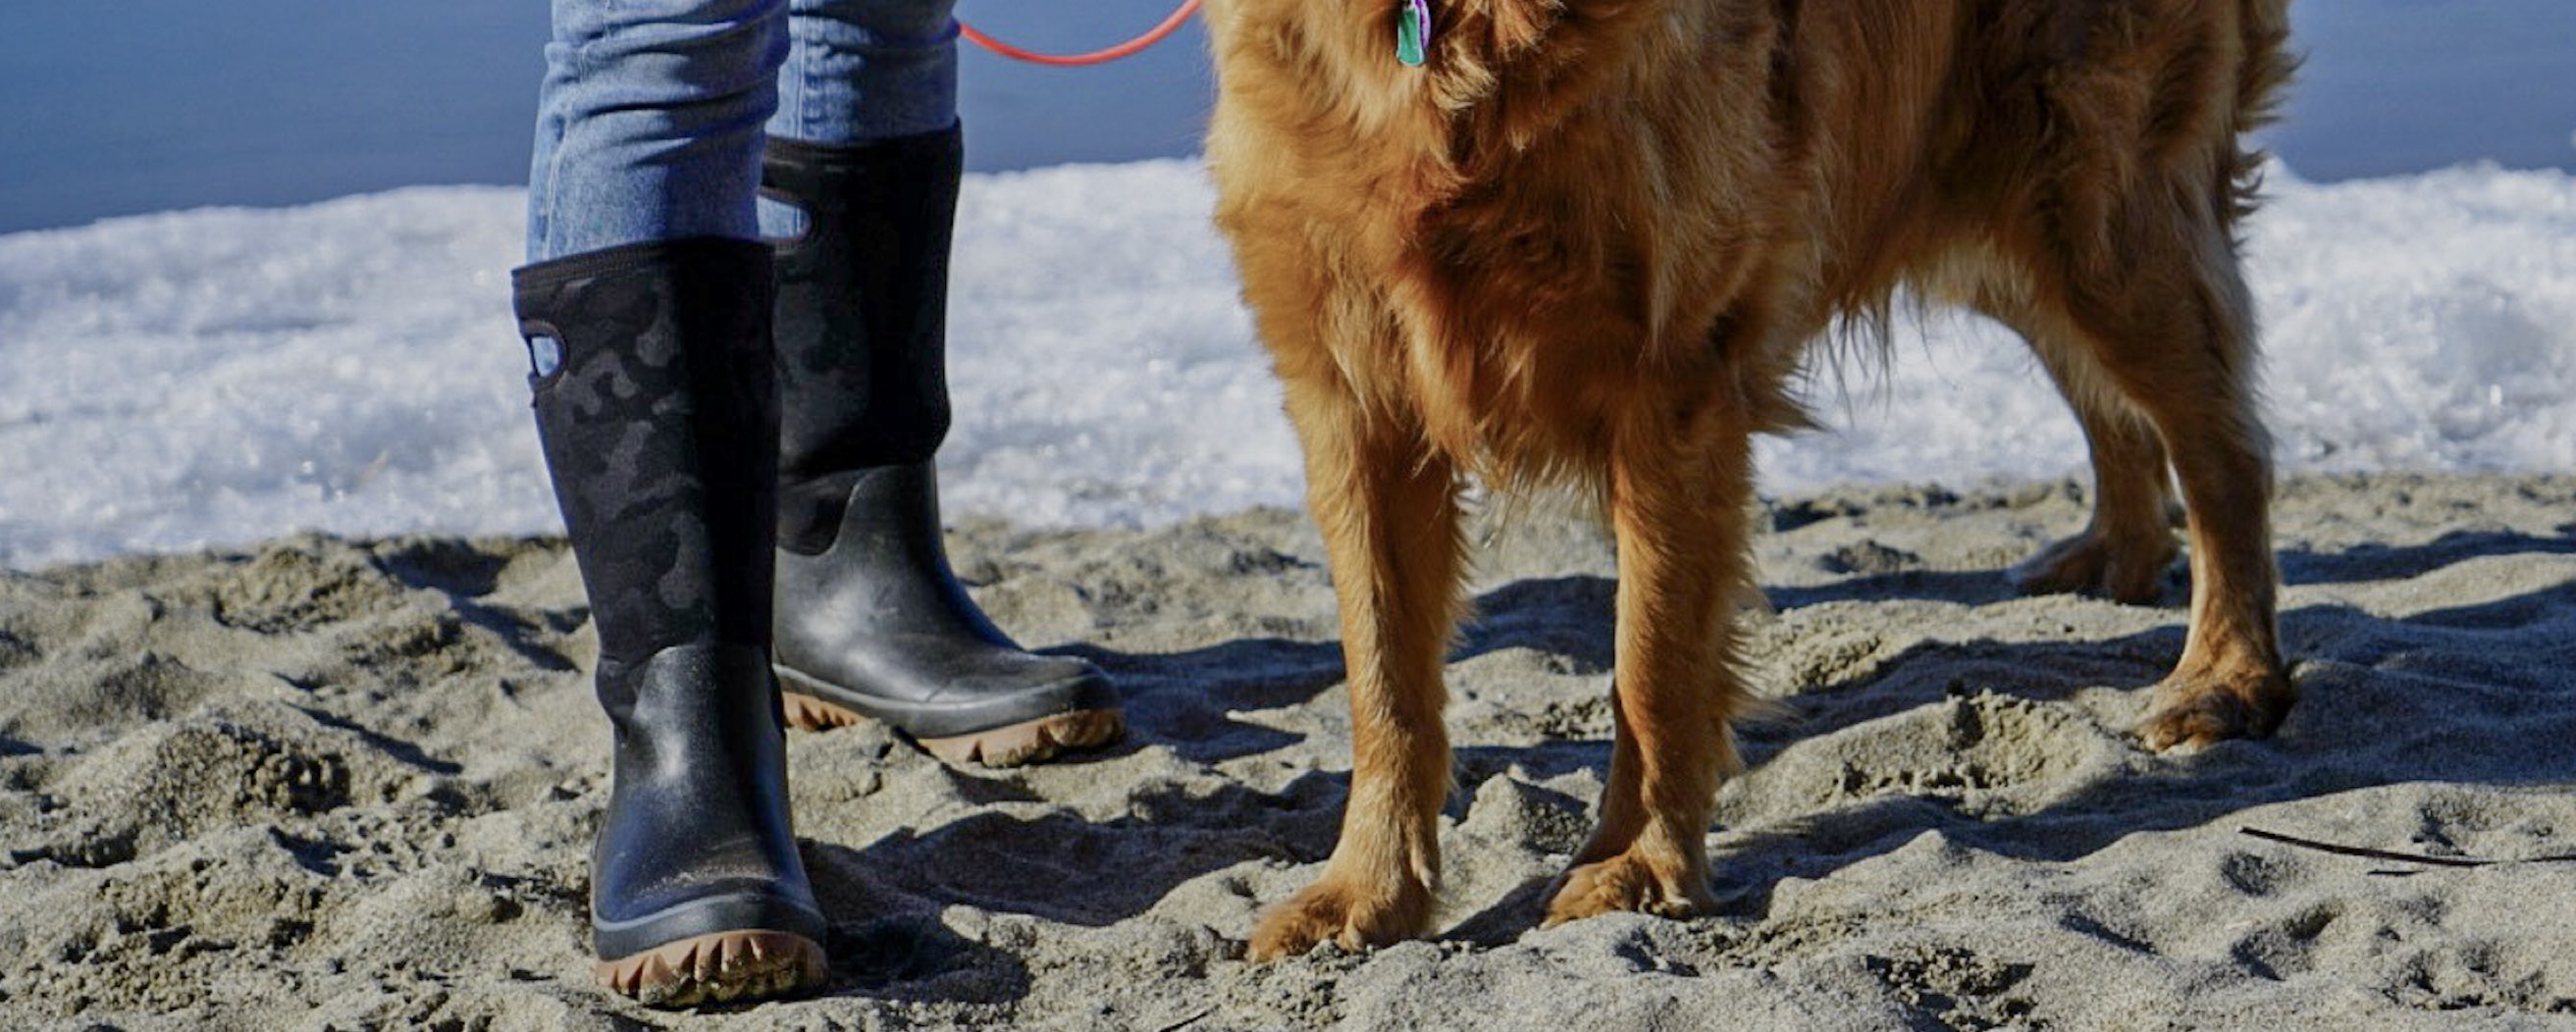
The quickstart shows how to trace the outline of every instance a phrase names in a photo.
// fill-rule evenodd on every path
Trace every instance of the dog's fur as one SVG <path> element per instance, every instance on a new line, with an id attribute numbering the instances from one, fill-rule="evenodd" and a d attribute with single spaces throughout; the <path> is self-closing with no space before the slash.
<path id="1" fill-rule="evenodd" d="M 1436 818 L 1450 782 L 1440 667 L 1460 606 L 1459 487 L 1469 474 L 1506 487 L 1569 482 L 1595 493 L 1618 544 L 1615 745 L 1598 828 L 1547 909 L 1550 923 L 1619 909 L 1683 914 L 1709 901 L 1704 843 L 1719 779 L 1737 763 L 1728 723 L 1749 707 L 1730 624 L 1732 602 L 1746 587 L 1751 434 L 1804 423 L 1788 389 L 1807 348 L 1839 318 L 1882 324 L 1894 290 L 1970 305 L 2021 331 L 2076 409 L 2091 442 L 2098 486 L 2093 526 L 2023 567 L 2026 587 L 2151 598 L 2171 556 L 2168 460 L 2187 508 L 2193 588 L 2189 637 L 2177 668 L 2155 691 L 2140 737 L 2156 748 L 2269 732 L 2292 700 L 2276 643 L 2266 447 L 2253 396 L 2254 333 L 2235 240 L 2260 161 L 2240 144 L 2287 79 L 2286 0 L 1432 0 L 1436 26 L 1427 67 L 1405 68 L 1393 57 L 1396 0 L 1210 0 L 1221 93 L 1207 148 L 1242 277 L 1306 454 L 1309 497 L 1335 573 L 1354 716 L 1355 763 L 1341 840 L 1320 880 L 1258 923 L 1252 953 L 1276 958 L 1330 939 L 1355 948 L 1424 932 L 1437 868 Z"/>

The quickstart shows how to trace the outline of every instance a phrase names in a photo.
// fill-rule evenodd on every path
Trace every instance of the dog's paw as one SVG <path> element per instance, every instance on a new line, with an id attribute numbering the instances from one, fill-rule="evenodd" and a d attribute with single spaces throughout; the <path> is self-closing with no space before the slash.
<path id="1" fill-rule="evenodd" d="M 1715 906 L 1704 873 L 1677 859 L 1667 862 L 1650 861 L 1632 851 L 1570 868 L 1562 886 L 1548 906 L 1543 924 L 1548 926 L 1617 911 L 1640 912 L 1668 918 L 1680 918 L 1707 911 Z"/>
<path id="2" fill-rule="evenodd" d="M 2267 737 L 2279 726 L 2295 698 L 2295 690 L 2284 673 L 2259 667 L 2227 674 L 2173 675 L 2155 687 L 2149 711 L 2135 729 L 2140 742 L 2151 750 L 2200 749 L 2224 740 Z"/>
<path id="3" fill-rule="evenodd" d="M 2090 528 L 2083 533 L 2057 542 L 2009 570 L 2008 579 L 2024 594 L 2078 593 L 2105 597 L 2128 604 L 2151 604 L 2163 595 L 2163 574 L 2179 552 L 2169 533 L 2135 538 L 2117 538 Z"/>
<path id="4" fill-rule="evenodd" d="M 1257 963 L 1305 954 L 1326 940 L 1352 952 L 1422 935 L 1428 928 L 1433 893 L 1429 887 L 1409 877 L 1393 879 L 1393 884 L 1364 884 L 1355 879 L 1336 879 L 1329 875 L 1263 916 L 1255 925 L 1247 955 Z"/>

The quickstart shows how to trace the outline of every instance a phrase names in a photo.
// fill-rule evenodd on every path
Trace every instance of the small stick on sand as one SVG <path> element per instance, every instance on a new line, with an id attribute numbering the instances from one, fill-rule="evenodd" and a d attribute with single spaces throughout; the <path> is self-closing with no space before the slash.
<path id="1" fill-rule="evenodd" d="M 2323 842 L 2250 827 L 2239 827 L 2239 833 L 2291 846 L 2335 854 L 2410 864 L 2462 868 L 2473 868 L 2499 865 L 2552 863 L 2576 861 L 2576 853 L 2527 858 L 2489 859 L 2465 857 L 2449 857 L 2397 852 Z M 2386 872 L 2401 874 L 2414 872 Z"/>

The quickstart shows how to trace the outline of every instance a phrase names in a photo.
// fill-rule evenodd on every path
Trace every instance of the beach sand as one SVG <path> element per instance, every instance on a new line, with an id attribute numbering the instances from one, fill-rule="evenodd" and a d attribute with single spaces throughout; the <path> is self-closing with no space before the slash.
<path id="1" fill-rule="evenodd" d="M 981 601 L 1024 640 L 1095 658 L 1125 690 L 1134 734 L 1106 755 L 1008 773 L 952 771 L 874 725 L 791 738 L 793 793 L 806 856 L 832 924 L 833 984 L 820 997 L 684 1018 L 608 1000 L 591 987 L 583 915 L 587 844 L 606 795 L 605 730 L 584 674 L 593 646 L 574 565 L 560 540 L 291 537 L 251 548 L 0 575 L 0 1029 L 856 1029 L 963 1026 L 1136 1029 L 2384 1029 L 2576 1027 L 2576 862 L 2444 867 L 2340 855 L 2245 835 L 2244 828 L 2422 855 L 2528 859 L 2576 852 L 2576 477 L 2379 476 L 2291 480 L 2278 508 L 2285 639 L 2303 698 L 2276 737 L 2184 755 L 2148 755 L 2123 734 L 2182 645 L 2181 571 L 2159 607 L 2013 594 L 1999 569 L 2085 522 L 2077 486 L 1863 489 L 1773 503 L 1757 555 L 1776 616 L 1753 618 L 1753 668 L 1785 715 L 1742 731 L 1750 770 L 1725 786 L 1711 844 L 1720 912 L 1685 922 L 1621 915 L 1537 930 L 1548 881 L 1585 834 L 1609 754 L 1610 552 L 1592 531 L 1546 518 L 1520 522 L 1481 553 L 1477 608 L 1449 667 L 1457 787 L 1442 825 L 1446 875 L 1436 937 L 1357 955 L 1323 952 L 1263 967 L 1239 959 L 1253 916 L 1317 875 L 1347 790 L 1348 724 L 1332 599 L 1313 528 L 1296 512 L 1254 511 L 1146 531 L 1034 531 L 986 521 L 956 527 L 954 552 Z"/>

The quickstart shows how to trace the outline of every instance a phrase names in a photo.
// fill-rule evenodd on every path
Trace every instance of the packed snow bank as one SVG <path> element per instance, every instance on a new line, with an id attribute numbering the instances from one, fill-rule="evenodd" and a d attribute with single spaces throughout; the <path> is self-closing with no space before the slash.
<path id="1" fill-rule="evenodd" d="M 524 361 L 508 311 L 508 269 L 518 261 L 521 193 L 496 188 L 416 188 L 279 211 L 195 210 L 0 237 L 0 566 L 22 567 L 109 554 L 250 541 L 305 527 L 348 533 L 545 531 L 557 525 L 525 406 Z M 1207 223 L 1213 191 L 1194 161 L 1158 161 L 969 177 L 961 224 L 951 336 L 958 423 L 943 457 L 949 511 L 1052 524 L 1132 525 L 1300 499 L 1297 453 L 1221 243 Z M 2267 333 L 2265 384 L 2285 468 L 2576 470 L 2576 183 L 2562 173 L 2466 168 L 2403 178 L 2313 186 L 2276 171 L 2271 204 L 2252 226 L 2252 272 Z M 2022 346 L 2000 329 L 1963 317 L 1901 328 L 1891 365 L 1822 378 L 1816 408 L 1837 431 L 1763 443 L 1764 489 L 1791 493 L 1841 482 L 2059 476 L 2082 470 L 2082 437 Z"/>

